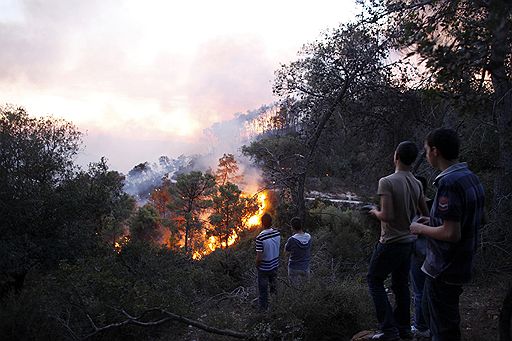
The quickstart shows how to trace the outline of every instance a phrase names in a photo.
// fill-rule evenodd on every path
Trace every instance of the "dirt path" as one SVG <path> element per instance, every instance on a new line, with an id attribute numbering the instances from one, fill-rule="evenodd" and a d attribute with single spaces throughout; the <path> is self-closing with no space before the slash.
<path id="1" fill-rule="evenodd" d="M 498 341 L 498 323 L 501 306 L 508 288 L 512 283 L 512 275 L 508 274 L 488 274 L 477 277 L 472 283 L 465 286 L 460 302 L 462 340 L 469 341 Z M 367 340 L 374 333 L 370 331 L 362 331 L 354 336 L 353 340 Z"/>
<path id="2" fill-rule="evenodd" d="M 476 279 L 473 283 L 464 288 L 460 303 L 462 320 L 461 327 L 464 340 L 478 341 L 489 340 L 498 340 L 498 322 L 501 305 L 506 294 L 506 290 L 512 282 L 512 276 L 501 274 L 495 275 L 489 274 Z"/>

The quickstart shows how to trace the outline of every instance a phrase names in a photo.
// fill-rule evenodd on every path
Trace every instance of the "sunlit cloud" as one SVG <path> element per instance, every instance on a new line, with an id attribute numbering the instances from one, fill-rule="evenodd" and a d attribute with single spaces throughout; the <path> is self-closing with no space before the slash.
<path id="1" fill-rule="evenodd" d="M 302 45 L 317 38 L 321 31 L 353 17 L 356 10 L 352 1 L 320 0 L 314 2 L 289 0 L 248 2 L 229 0 L 208 1 L 126 0 L 24 0 L 0 0 L 0 102 L 25 106 L 32 115 L 52 114 L 72 121 L 89 136 L 85 141 L 92 157 L 106 153 L 123 154 L 129 139 L 131 148 L 142 145 L 146 141 L 160 141 L 152 144 L 152 148 L 162 148 L 150 154 L 180 153 L 174 147 L 186 145 L 187 152 L 195 145 L 198 152 L 204 149 L 198 143 L 202 130 L 215 122 L 231 119 L 235 113 L 249 110 L 273 101 L 271 87 L 274 70 L 291 59 Z M 142 161 L 140 153 L 131 152 L 125 156 L 132 165 Z M 108 148 L 91 137 L 108 139 Z"/>

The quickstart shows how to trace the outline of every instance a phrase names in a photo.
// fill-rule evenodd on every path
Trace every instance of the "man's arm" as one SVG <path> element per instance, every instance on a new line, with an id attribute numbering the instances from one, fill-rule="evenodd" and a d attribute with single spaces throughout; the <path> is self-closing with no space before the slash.
<path id="1" fill-rule="evenodd" d="M 259 267 L 261 263 L 261 262 L 263 259 L 263 251 L 256 251 L 256 267 Z"/>
<path id="2" fill-rule="evenodd" d="M 440 226 L 434 227 L 414 222 L 410 225 L 410 229 L 411 233 L 424 235 L 441 241 L 458 242 L 461 238 L 461 226 L 459 221 L 453 221 L 447 220 Z"/>
<path id="3" fill-rule="evenodd" d="M 383 194 L 381 195 L 380 196 L 380 204 L 381 208 L 380 210 L 376 209 L 376 208 L 369 211 L 369 213 L 374 215 L 378 220 L 386 222 L 392 221 L 394 218 L 394 210 L 391 195 L 387 194 Z"/>
<path id="4" fill-rule="evenodd" d="M 422 195 L 419 201 L 418 206 L 420 212 L 422 216 L 428 217 L 429 216 L 429 212 L 424 195 Z"/>
<path id="5" fill-rule="evenodd" d="M 292 238 L 289 238 L 285 244 L 284 250 L 287 252 L 290 252 L 291 251 L 291 247 L 290 240 Z"/>

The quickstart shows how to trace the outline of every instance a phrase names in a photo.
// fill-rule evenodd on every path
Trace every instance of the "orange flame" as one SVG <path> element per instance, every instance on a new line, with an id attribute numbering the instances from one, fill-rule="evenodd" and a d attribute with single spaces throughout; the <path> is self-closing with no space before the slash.
<path id="1" fill-rule="evenodd" d="M 114 250 L 119 254 L 124 246 L 128 244 L 130 240 L 130 236 L 129 235 L 125 235 L 121 237 L 114 243 Z"/>
<path id="2" fill-rule="evenodd" d="M 218 248 L 224 247 L 222 248 L 228 247 L 232 245 L 237 241 L 239 237 L 237 233 L 235 231 L 228 237 L 227 246 L 225 241 L 221 242 L 219 238 L 215 236 L 210 236 L 206 241 L 204 250 L 196 250 L 191 257 L 195 260 L 200 260 L 204 256 L 209 254 Z M 251 229 L 256 226 L 259 226 L 261 217 L 264 213 L 267 206 L 267 194 L 264 192 L 260 192 L 257 197 L 258 203 L 258 212 L 244 221 L 243 224 L 242 229 L 246 228 Z"/>
<path id="3" fill-rule="evenodd" d="M 260 224 L 260 220 L 264 213 L 267 206 L 266 200 L 267 196 L 266 192 L 262 192 L 258 193 L 258 204 L 259 208 L 257 213 L 246 220 L 245 224 L 250 228 L 257 226 Z"/>
<path id="4" fill-rule="evenodd" d="M 226 248 L 236 243 L 240 236 L 234 231 L 232 232 L 227 241 L 221 241 L 219 237 L 213 236 L 207 237 L 205 230 L 203 232 L 204 243 L 202 249 L 193 251 L 192 258 L 195 260 L 199 260 L 204 256 L 209 254 L 219 248 Z M 267 200 L 268 197 L 266 192 L 262 191 L 257 194 L 258 211 L 253 215 L 242 221 L 242 225 L 239 230 L 250 229 L 259 226 L 261 218 L 267 209 L 268 205 Z M 122 248 L 130 241 L 130 235 L 126 235 L 119 238 L 114 245 L 114 250 L 120 254 Z M 159 241 L 161 245 L 166 245 L 167 247 L 171 247 L 171 239 L 170 241 L 171 234 L 169 230 L 163 229 L 162 237 Z M 173 247 L 181 248 L 185 245 L 184 235 L 172 241 Z M 202 220 L 206 222 L 208 217 L 206 213 Z M 248 193 L 241 194 L 246 197 L 250 196 Z"/>

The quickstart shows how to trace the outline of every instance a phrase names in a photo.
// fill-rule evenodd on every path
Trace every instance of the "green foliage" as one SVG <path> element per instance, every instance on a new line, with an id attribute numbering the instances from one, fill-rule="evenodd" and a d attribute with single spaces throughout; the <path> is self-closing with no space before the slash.
<path id="1" fill-rule="evenodd" d="M 254 332 L 258 334 L 260 341 L 268 338 L 272 340 L 288 339 L 297 340 L 348 340 L 356 333 L 371 324 L 373 317 L 373 313 L 366 286 L 349 281 L 330 281 L 323 278 L 314 277 L 311 281 L 299 289 L 286 286 L 281 286 L 277 301 L 273 302 L 271 316 L 253 326 Z"/>
<path id="2" fill-rule="evenodd" d="M 56 301 L 47 300 L 47 298 L 50 288 L 32 286 L 18 295 L 12 292 L 2 297 L 0 302 L 1 306 L 0 313 L 0 332 L 2 336 L 2 340 L 10 341 L 25 340 L 57 339 L 62 340 L 70 339 L 69 335 L 49 313 L 60 304 Z"/>
<path id="3" fill-rule="evenodd" d="M 254 269 L 254 254 L 252 245 L 245 245 L 251 248 L 248 250 L 237 247 L 232 247 L 225 249 L 218 249 L 206 257 L 201 261 L 200 265 L 204 270 L 211 273 L 212 280 L 209 284 L 208 289 L 209 294 L 214 295 L 220 292 L 229 292 L 238 287 L 247 285 L 247 277 L 249 272 Z"/>
<path id="4" fill-rule="evenodd" d="M 126 320 L 128 313 L 154 322 L 163 316 L 152 308 L 161 308 L 220 327 L 249 331 L 256 339 L 293 339 L 316 340 L 346 339 L 375 322 L 364 279 L 368 257 L 378 237 L 379 223 L 362 213 L 317 203 L 305 223 L 313 238 L 312 280 L 298 290 L 287 285 L 285 265 L 279 271 L 279 293 L 268 316 L 260 316 L 250 302 L 256 297 L 254 258 L 254 239 L 258 231 L 237 231 L 252 204 L 241 196 L 239 188 L 231 182 L 238 168 L 232 154 L 223 155 L 219 163 L 216 188 L 214 175 L 195 172 L 179 175 L 176 184 L 166 183 L 148 206 L 140 207 L 130 221 L 132 240 L 117 254 L 112 249 L 134 209 L 134 200 L 123 192 L 123 175 L 108 169 L 105 159 L 80 172 L 72 161 L 80 147 L 80 133 L 68 122 L 52 118 L 30 118 L 22 108 L 2 107 L 0 113 L 0 334 L 3 339 L 67 339 L 85 336 L 94 331 L 91 320 L 99 327 Z M 393 11 L 384 26 L 369 22 L 344 25 L 325 33 L 318 41 L 305 45 L 297 60 L 277 70 L 274 91 L 282 100 L 271 125 L 286 136 L 268 134 L 242 149 L 263 169 L 267 185 L 278 189 L 273 214 L 278 225 L 288 221 L 302 202 L 307 177 L 321 178 L 318 186 L 326 192 L 342 185 L 332 177 L 343 178 L 343 185 L 360 187 L 373 194 L 377 178 L 392 171 L 391 155 L 397 143 L 408 138 L 422 144 L 426 131 L 439 126 L 456 126 L 464 139 L 462 155 L 489 185 L 499 175 L 510 178 L 510 133 L 511 11 L 508 2 L 433 1 L 426 7 L 416 1 L 377 0 Z M 185 325 L 171 322 L 150 328 L 123 326 L 95 335 L 95 339 L 131 339 L 135 340 L 192 339 L 194 333 Z M 393 77 L 385 61 L 390 41 L 401 47 L 414 47 L 425 63 L 430 87 L 417 82 L 418 89 L 411 90 L 405 65 L 392 69 L 402 73 Z M 508 269 L 502 253 L 511 245 L 505 221 L 493 221 L 482 230 L 481 268 Z M 189 260 L 194 243 L 204 243 L 205 211 L 212 208 L 210 234 L 225 240 L 236 230 L 241 240 L 233 248 L 217 250 L 199 262 Z M 164 218 L 168 221 L 176 245 L 184 233 L 186 255 L 155 247 Z M 510 212 L 510 180 L 494 183 L 494 214 Z M 432 178 L 432 169 L 419 161 L 417 172 Z M 225 340 L 222 336 L 198 333 L 196 339 Z M 135 166 L 133 174 L 146 171 L 148 164 Z M 391 40 L 383 40 L 384 27 L 390 35 Z"/>
<path id="5" fill-rule="evenodd" d="M 291 194 L 289 200 L 281 200 L 278 204 L 297 205 L 298 188 L 300 181 L 300 177 L 306 172 L 304 155 L 306 151 L 303 140 L 296 134 L 281 136 L 272 136 L 256 141 L 251 142 L 250 146 L 243 146 L 242 149 L 243 154 L 250 157 L 254 162 L 258 166 L 263 170 L 263 176 L 269 188 L 279 189 L 282 193 L 286 192 Z"/>
<path id="6" fill-rule="evenodd" d="M 313 276 L 310 283 L 298 290 L 288 286 L 284 266 L 280 270 L 278 301 L 273 301 L 269 318 L 262 317 L 251 303 L 256 296 L 254 260 L 254 239 L 259 230 L 241 232 L 242 241 L 231 248 L 217 250 L 200 261 L 191 261 L 186 255 L 159 248 L 134 238 L 117 254 L 110 248 L 99 248 L 95 254 L 76 262 L 61 262 L 58 268 L 44 275 L 28 279 L 30 284 L 21 296 L 4 298 L 0 312 L 5 319 L 0 322 L 0 333 L 14 339 L 30 339 L 42 335 L 50 339 L 71 339 L 71 330 L 78 338 L 94 332 L 89 317 L 99 328 L 127 320 L 123 310 L 133 316 L 143 315 L 145 321 L 155 321 L 163 317 L 155 308 L 164 309 L 205 323 L 218 328 L 228 328 L 247 332 L 260 339 L 300 338 L 306 340 L 344 339 L 372 323 L 369 300 L 364 283 L 354 271 L 359 266 L 345 267 L 347 263 L 363 264 L 365 229 L 364 218 L 357 212 L 343 211 L 333 207 L 317 208 L 314 220 L 308 223 L 308 230 L 313 235 L 314 255 L 312 263 Z M 210 340 L 223 340 L 227 338 L 189 329 L 185 324 L 171 322 L 148 328 L 133 326 L 122 326 L 97 334 L 94 339 L 123 339 L 154 340 L 170 338 L 185 339 L 192 334 Z M 28 322 L 23 330 L 23 321 Z"/>
<path id="7" fill-rule="evenodd" d="M 204 280 L 203 274 L 180 255 L 153 248 L 146 244 L 132 242 L 118 255 L 110 250 L 74 264 L 62 263 L 58 270 L 42 278 L 25 290 L 22 296 L 5 298 L 2 313 L 6 319 L 0 324 L 2 335 L 12 335 L 13 339 L 37 339 L 46 334 L 48 339 L 72 339 L 72 333 L 82 338 L 95 331 L 88 317 L 99 327 L 125 320 L 122 310 L 135 315 L 156 307 L 160 307 L 181 315 L 190 315 L 195 301 L 190 299 L 197 296 L 197 283 Z M 148 329 L 130 326 L 98 334 L 99 339 L 158 339 L 170 334 L 176 336 L 186 331 L 186 325 L 170 323 L 162 326 Z M 155 318 L 155 314 L 148 314 L 147 319 Z M 22 323 L 26 329 L 21 328 Z"/>
<path id="8" fill-rule="evenodd" d="M 97 246 L 105 240 L 113 239 L 121 224 L 129 216 L 135 202 L 122 190 L 124 178 L 117 172 L 109 171 L 104 158 L 98 164 L 92 164 L 87 172 L 77 170 L 73 163 L 73 157 L 78 151 L 80 143 L 80 134 L 73 125 L 65 121 L 52 118 L 32 118 L 21 108 L 15 109 L 8 107 L 0 109 L 0 184 L 2 188 L 0 192 L 0 213 L 2 217 L 0 224 L 0 270 L 3 290 L 7 290 L 11 282 L 19 290 L 28 271 L 33 268 L 52 269 L 62 260 L 73 261 L 95 251 Z"/>
<path id="9" fill-rule="evenodd" d="M 378 239 L 378 231 L 380 231 L 380 226 L 376 220 L 370 218 L 364 213 L 357 211 L 340 209 L 333 206 L 321 206 L 310 211 L 310 215 L 314 220 L 314 224 L 320 227 L 315 235 L 315 248 L 319 247 L 319 252 L 314 260 L 318 265 L 328 263 L 335 268 L 328 269 L 324 267 L 321 271 L 330 271 L 334 270 L 338 271 L 351 270 L 354 266 L 361 267 L 366 265 L 366 260 L 372 248 L 371 247 Z"/>
<path id="10" fill-rule="evenodd" d="M 113 245 L 124 234 L 124 224 L 133 212 L 135 205 L 135 200 L 123 191 L 124 177 L 117 171 L 110 170 L 103 157 L 99 162 L 90 164 L 87 171 L 80 171 L 72 178 L 63 183 L 59 189 L 62 199 L 61 206 L 63 211 L 67 213 L 68 225 L 79 225 L 82 233 L 86 233 L 90 236 L 81 236 L 89 239 L 91 234 Z"/>
<path id="11" fill-rule="evenodd" d="M 153 206 L 149 205 L 144 205 L 138 209 L 136 214 L 132 218 L 130 222 L 130 234 L 133 240 L 157 243 L 161 238 L 161 233 L 159 229 L 159 215 L 157 211 Z"/>
<path id="12" fill-rule="evenodd" d="M 461 94 L 468 99 L 473 96 L 487 96 L 493 87 L 486 79 L 486 73 L 495 73 L 493 69 L 499 65 L 489 65 L 501 58 L 508 58 L 512 52 L 512 42 L 506 38 L 501 46 L 496 46 L 496 41 L 502 33 L 509 34 L 512 28 L 510 20 L 511 6 L 507 1 L 480 2 L 468 1 L 435 1 L 423 4 L 418 1 L 405 1 L 385 0 L 380 2 L 381 8 L 375 6 L 373 10 L 387 10 L 390 14 L 387 18 L 389 30 L 388 34 L 394 41 L 398 48 L 409 47 L 412 54 L 417 54 L 422 60 L 435 81 L 432 85 L 445 89 L 454 94 Z M 510 78 L 510 58 L 504 65 Z M 499 51 L 504 54 L 499 56 L 494 54 Z"/>
<path id="13" fill-rule="evenodd" d="M 487 235 L 491 237 L 489 245 L 506 239 L 506 243 L 498 246 L 497 250 L 505 246 L 504 259 L 509 259 L 512 234 L 509 227 L 512 220 L 511 211 L 507 204 L 512 193 L 512 153 L 512 135 L 509 130 L 512 125 L 512 34 L 512 2 L 504 0 L 480 1 L 407 1 L 384 0 L 372 2 L 368 12 L 379 17 L 384 11 L 388 29 L 387 35 L 394 43 L 397 50 L 409 50 L 409 55 L 422 62 L 426 69 L 420 73 L 421 79 L 425 81 L 422 88 L 439 90 L 447 102 L 457 111 L 451 118 L 443 120 L 441 125 L 458 129 L 462 136 L 462 145 L 465 149 L 463 155 L 474 170 L 494 173 L 494 183 L 487 193 L 492 196 L 491 222 L 495 230 Z"/>
<path id="14" fill-rule="evenodd" d="M 51 266 L 61 257 L 61 252 L 67 242 L 65 238 L 71 232 L 63 216 L 66 214 L 59 205 L 62 199 L 57 189 L 63 182 L 72 177 L 74 168 L 72 158 L 78 151 L 80 143 L 80 134 L 71 123 L 53 118 L 31 118 L 23 108 L 0 107 L 0 217 L 0 275 L 14 278 L 16 289 L 21 289 L 25 275 L 32 268 L 37 265 Z"/>

